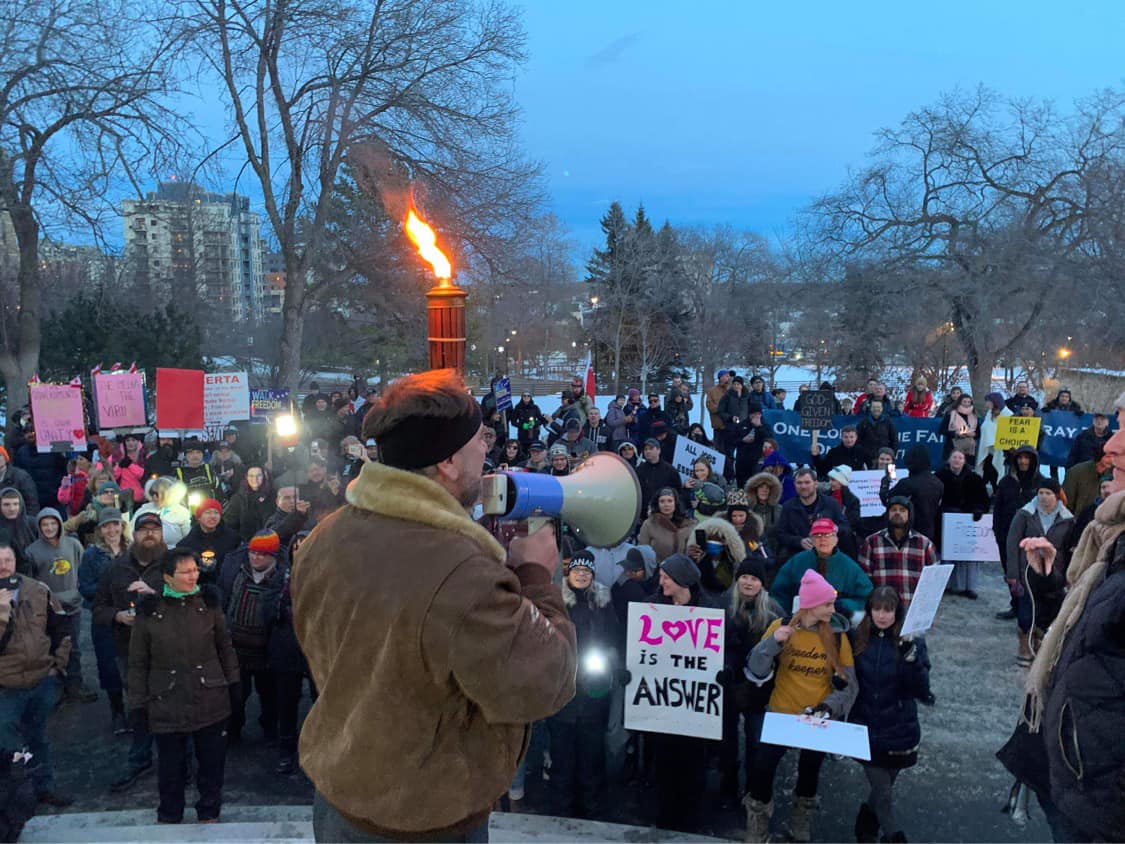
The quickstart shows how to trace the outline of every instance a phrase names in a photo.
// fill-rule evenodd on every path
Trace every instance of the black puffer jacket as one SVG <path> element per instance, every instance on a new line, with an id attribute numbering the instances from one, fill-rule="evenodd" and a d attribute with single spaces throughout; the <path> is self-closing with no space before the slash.
<path id="1" fill-rule="evenodd" d="M 916 445 L 907 452 L 904 462 L 911 475 L 891 486 L 889 477 L 885 476 L 882 481 L 881 490 L 881 499 L 884 505 L 892 498 L 902 496 L 910 499 L 913 506 L 913 529 L 932 541 L 936 542 L 944 487 L 941 481 L 932 473 L 928 447 L 922 445 Z"/>
<path id="2" fill-rule="evenodd" d="M 916 638 L 914 642 L 917 650 L 913 663 L 905 661 L 893 636 L 884 631 L 873 630 L 866 648 L 854 658 L 859 690 L 857 699 L 850 712 L 849 721 L 868 726 L 872 754 L 904 754 L 917 748 L 921 735 L 916 701 L 928 699 L 930 692 L 928 651 L 924 639 Z"/>
<path id="3" fill-rule="evenodd" d="M 1067 634 L 1047 697 L 1042 732 L 1045 740 L 1050 774 L 1050 796 L 1065 816 L 1083 832 L 1083 840 L 1120 840 L 1125 829 L 1125 741 L 1121 740 L 1125 722 L 1125 539 L 1118 538 L 1103 581 L 1094 587 L 1076 624 Z"/>
<path id="4" fill-rule="evenodd" d="M 578 650 L 578 661 L 575 696 L 552 719 L 571 724 L 581 717 L 608 717 L 611 698 L 609 694 L 616 671 L 624 666 L 623 654 L 617 648 L 621 639 L 616 612 L 613 608 L 610 589 L 596 582 L 580 592 L 575 590 L 564 580 L 561 586 L 562 597 L 570 620 L 575 626 Z M 589 659 L 595 653 L 601 655 L 604 661 L 599 670 L 591 670 Z"/>

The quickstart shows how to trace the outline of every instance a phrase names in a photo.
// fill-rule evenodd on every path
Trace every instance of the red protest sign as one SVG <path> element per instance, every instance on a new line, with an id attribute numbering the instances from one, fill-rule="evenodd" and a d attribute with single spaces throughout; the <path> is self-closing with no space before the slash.
<path id="1" fill-rule="evenodd" d="M 156 428 L 161 429 L 179 429 L 198 430 L 204 428 L 204 372 L 200 370 L 191 370 L 158 368 L 156 372 Z"/>

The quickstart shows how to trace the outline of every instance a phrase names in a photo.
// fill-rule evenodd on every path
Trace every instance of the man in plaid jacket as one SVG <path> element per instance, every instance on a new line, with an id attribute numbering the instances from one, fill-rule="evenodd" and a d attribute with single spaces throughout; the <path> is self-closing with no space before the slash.
<path id="1" fill-rule="evenodd" d="M 899 594 L 904 606 L 909 604 L 924 567 L 938 563 L 938 555 L 933 542 L 912 528 L 913 510 L 910 498 L 894 497 L 889 500 L 886 517 L 887 527 L 867 537 L 862 546 L 858 562 L 875 586 L 890 586 Z"/>

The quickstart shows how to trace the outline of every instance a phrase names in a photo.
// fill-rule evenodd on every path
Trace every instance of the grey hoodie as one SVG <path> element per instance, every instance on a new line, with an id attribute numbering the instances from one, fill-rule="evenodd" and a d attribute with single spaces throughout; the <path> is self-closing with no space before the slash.
<path id="1" fill-rule="evenodd" d="M 62 516 L 53 508 L 43 508 L 38 515 L 37 527 L 44 519 L 54 519 L 58 525 L 58 538 L 57 545 L 49 542 L 41 536 L 27 547 L 25 552 L 31 563 L 33 577 L 48 586 L 52 593 L 59 601 L 69 616 L 81 611 L 82 598 L 78 588 L 78 570 L 83 551 L 81 544 L 73 537 L 64 534 Z"/>

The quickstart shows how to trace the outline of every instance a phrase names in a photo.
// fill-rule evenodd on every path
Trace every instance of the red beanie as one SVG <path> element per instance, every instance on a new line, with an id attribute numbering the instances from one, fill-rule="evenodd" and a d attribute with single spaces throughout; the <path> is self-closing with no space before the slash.
<path id="1" fill-rule="evenodd" d="M 280 546 L 280 540 L 278 534 L 271 530 L 260 530 L 249 541 L 248 546 L 249 550 L 253 552 L 270 555 L 275 555 L 279 552 Z"/>
<path id="2" fill-rule="evenodd" d="M 194 513 L 196 519 L 200 518 L 201 514 L 208 509 L 213 509 L 218 511 L 221 517 L 222 513 L 222 506 L 220 502 L 213 498 L 207 498 L 200 502 L 196 507 Z"/>

